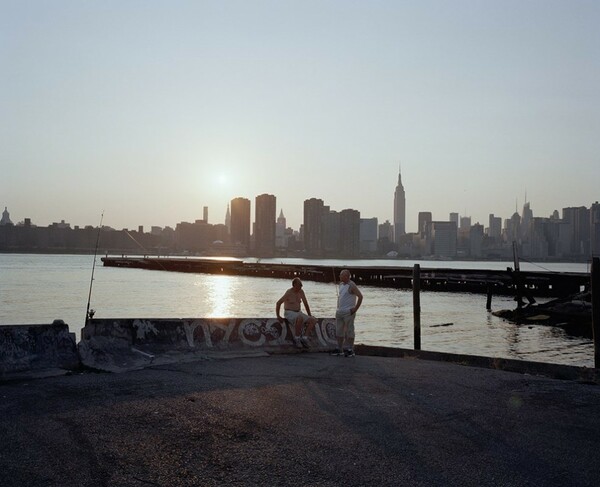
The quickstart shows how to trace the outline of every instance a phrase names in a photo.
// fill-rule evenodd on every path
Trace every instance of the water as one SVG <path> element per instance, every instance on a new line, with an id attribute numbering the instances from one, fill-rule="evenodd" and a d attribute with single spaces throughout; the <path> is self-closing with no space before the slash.
<path id="1" fill-rule="evenodd" d="M 249 277 L 194 274 L 103 267 L 98 257 L 95 272 L 91 303 L 97 318 L 117 318 L 266 317 L 275 316 L 275 303 L 290 285 L 287 280 Z M 426 350 L 459 353 L 593 367 L 593 345 L 592 340 L 566 335 L 561 329 L 539 325 L 516 325 L 486 313 L 486 295 L 458 293 L 421 292 L 421 349 Z M 49 323 L 56 319 L 63 319 L 79 337 L 84 323 L 93 261 L 93 256 L 22 254 L 0 254 L 0 324 L 34 324 Z M 356 343 L 413 348 L 412 291 L 361 286 L 365 298 L 356 320 Z M 332 317 L 335 311 L 336 291 L 333 284 L 305 281 L 304 288 L 313 314 L 318 317 Z M 490 262 L 419 262 L 422 268 L 479 268 L 504 269 L 512 263 Z M 360 261 L 350 262 L 330 260 L 317 262 L 323 265 L 372 265 L 412 267 L 413 261 Z M 587 272 L 586 264 L 544 264 L 546 269 L 576 272 Z M 492 309 L 514 308 L 514 301 L 509 297 L 493 296 Z M 537 265 L 522 263 L 522 270 L 540 270 Z M 308 263 L 299 259 L 285 259 L 286 263 Z M 278 258 L 260 262 L 281 262 Z"/>

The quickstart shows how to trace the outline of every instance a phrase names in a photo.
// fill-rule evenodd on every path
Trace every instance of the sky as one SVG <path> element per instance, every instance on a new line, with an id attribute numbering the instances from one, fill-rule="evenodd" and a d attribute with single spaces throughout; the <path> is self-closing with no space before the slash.
<path id="1" fill-rule="evenodd" d="M 507 219 L 528 200 L 535 216 L 545 216 L 569 206 L 589 206 L 600 198 L 600 5 L 597 0 L 428 0 L 412 1 L 292 0 L 254 1 L 54 0 L 0 0 L 0 210 L 7 206 L 14 224 L 27 218 L 40 227 L 63 220 L 74 225 L 97 225 L 103 213 L 103 223 L 116 229 L 174 225 L 202 218 L 204 205 L 208 207 L 209 223 L 224 223 L 228 201 L 239 196 L 251 199 L 253 219 L 255 196 L 273 193 L 290 226 L 296 229 L 302 224 L 304 199 L 319 197 L 333 210 L 358 209 L 362 217 L 393 221 L 393 197 L 400 166 L 406 195 L 406 230 L 416 232 L 418 211 L 431 211 L 435 220 L 447 220 L 451 211 L 486 225 L 490 212 Z"/>

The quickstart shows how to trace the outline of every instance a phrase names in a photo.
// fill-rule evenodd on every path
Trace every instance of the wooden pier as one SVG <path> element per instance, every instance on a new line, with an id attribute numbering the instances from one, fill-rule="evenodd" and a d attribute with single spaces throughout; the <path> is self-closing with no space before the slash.
<path id="1" fill-rule="evenodd" d="M 420 289 L 427 291 L 463 292 L 515 296 L 516 277 L 527 293 L 537 297 L 564 297 L 589 289 L 591 275 L 582 273 L 519 271 L 517 277 L 515 272 L 509 271 L 462 269 L 445 269 L 421 267 L 420 280 Z M 295 276 L 307 281 L 328 282 L 337 281 L 342 267 L 326 265 L 300 265 L 265 263 L 248 263 L 235 259 L 216 259 L 188 257 L 112 257 L 106 256 L 101 259 L 105 267 L 121 267 L 164 271 L 275 278 L 292 280 Z M 406 289 L 412 289 L 413 268 L 397 266 L 381 267 L 349 266 L 353 280 L 361 285 Z"/>

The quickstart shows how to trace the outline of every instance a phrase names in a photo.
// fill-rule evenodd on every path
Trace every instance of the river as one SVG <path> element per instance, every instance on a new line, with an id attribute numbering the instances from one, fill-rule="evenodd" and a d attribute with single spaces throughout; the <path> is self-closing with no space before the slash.
<path id="1" fill-rule="evenodd" d="M 287 280 L 264 278 L 180 273 L 104 267 L 97 257 L 91 296 L 91 305 L 98 318 L 128 318 L 269 317 L 275 314 L 275 303 L 290 284 Z M 485 310 L 486 296 L 464 293 L 421 292 L 421 349 L 426 350 L 468 354 L 593 367 L 593 344 L 591 340 L 567 335 L 559 328 L 537 325 L 517 325 L 493 316 Z M 62 318 L 79 337 L 84 323 L 94 257 L 86 255 L 0 254 L 0 324 L 41 324 Z M 363 286 L 364 301 L 356 319 L 356 342 L 372 345 L 413 348 L 412 291 Z M 333 284 L 305 281 L 304 288 L 313 314 L 318 317 L 330 317 L 335 314 L 336 290 Z M 359 261 L 284 259 L 284 263 L 348 266 L 391 266 L 412 267 L 416 261 L 364 260 Z M 513 263 L 498 262 L 417 261 L 422 268 L 505 269 Z M 587 264 L 537 264 L 521 263 L 521 270 L 552 270 L 568 272 L 588 272 Z M 493 296 L 492 309 L 515 308 L 512 298 Z M 260 262 L 282 262 L 282 259 L 264 259 Z"/>

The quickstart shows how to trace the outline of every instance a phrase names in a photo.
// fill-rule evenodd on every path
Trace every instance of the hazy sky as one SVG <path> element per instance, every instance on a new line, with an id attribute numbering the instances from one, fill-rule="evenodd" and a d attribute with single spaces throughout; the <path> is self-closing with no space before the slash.
<path id="1" fill-rule="evenodd" d="M 600 0 L 286 1 L 160 1 L 0 0 L 0 210 L 7 206 L 15 223 L 27 217 L 40 226 L 64 219 L 73 225 L 98 224 L 103 209 L 105 224 L 117 228 L 170 224 L 202 218 L 202 206 L 209 206 L 209 223 L 223 223 L 228 201 L 240 195 L 253 201 L 261 193 L 273 193 L 292 227 L 301 225 L 304 199 L 317 196 L 333 209 L 357 208 L 362 216 L 393 220 L 393 197 L 400 163 L 406 195 L 407 231 L 416 231 L 418 211 L 432 211 L 434 220 L 447 220 L 451 211 L 487 225 L 489 212 L 507 218 L 524 202 L 525 192 L 536 217 L 567 206 L 590 206 L 600 195 Z"/>

